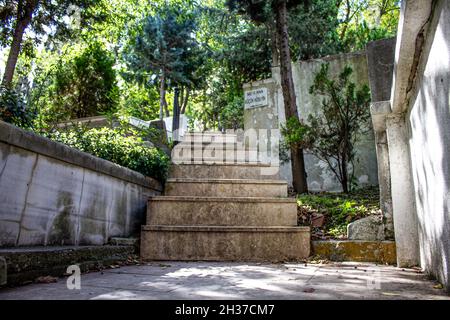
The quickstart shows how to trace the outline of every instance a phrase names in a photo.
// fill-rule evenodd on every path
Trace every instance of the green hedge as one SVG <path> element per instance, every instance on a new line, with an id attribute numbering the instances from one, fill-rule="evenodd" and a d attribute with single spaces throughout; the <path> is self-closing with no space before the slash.
<path id="1" fill-rule="evenodd" d="M 56 131 L 51 133 L 47 133 L 46 136 L 51 139 L 65 144 L 69 146 L 96 156 L 128 168 L 141 173 L 146 176 L 152 177 L 163 182 L 167 176 L 170 159 L 164 152 L 156 148 L 145 146 L 142 140 L 135 136 L 124 136 L 122 132 L 107 128 L 84 130 L 80 127 L 76 127 L 66 131 Z"/>

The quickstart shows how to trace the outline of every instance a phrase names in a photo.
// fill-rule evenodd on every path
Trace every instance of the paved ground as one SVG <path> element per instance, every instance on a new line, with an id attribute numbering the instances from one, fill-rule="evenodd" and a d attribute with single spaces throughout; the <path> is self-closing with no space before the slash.
<path id="1" fill-rule="evenodd" d="M 424 275 L 413 269 L 400 269 L 390 266 L 379 266 L 372 264 L 350 263 L 318 264 L 265 264 L 190 262 L 166 262 L 135 266 L 130 266 L 106 270 L 102 273 L 98 272 L 81 275 L 81 290 L 67 290 L 66 279 L 62 277 L 57 283 L 43 284 L 32 284 L 16 288 L 0 289 L 0 300 L 7 299 L 450 299 L 443 290 L 433 288 L 437 283 L 427 280 Z"/>

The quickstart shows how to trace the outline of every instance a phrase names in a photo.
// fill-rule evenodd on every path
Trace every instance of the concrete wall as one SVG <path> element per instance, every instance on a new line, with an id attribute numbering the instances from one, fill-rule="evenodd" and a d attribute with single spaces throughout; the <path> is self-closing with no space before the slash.
<path id="1" fill-rule="evenodd" d="M 397 255 L 397 265 L 401 267 L 420 265 L 429 275 L 436 277 L 450 293 L 450 89 L 450 0 L 425 1 L 419 0 L 402 1 L 395 51 L 394 69 L 390 96 L 381 93 L 380 100 L 389 99 L 372 105 L 372 118 L 377 132 L 386 132 L 390 178 L 390 188 Z M 375 80 L 373 87 L 379 87 Z M 380 164 L 385 160 L 379 159 Z"/>
<path id="2" fill-rule="evenodd" d="M 408 113 L 406 117 L 409 126 L 410 136 L 409 140 L 412 175 L 414 183 L 414 189 L 416 209 L 419 228 L 420 263 L 425 270 L 435 276 L 450 289 L 450 89 L 450 1 L 440 1 L 432 12 L 432 17 L 428 38 L 423 47 L 424 52 L 418 67 L 418 76 L 410 100 Z"/>
<path id="3" fill-rule="evenodd" d="M 22 130 L 0 121 L 0 246 L 69 245 L 101 245 L 106 243 L 111 236 L 126 237 L 137 234 L 145 220 L 147 197 L 161 193 L 161 186 L 159 182 L 133 171 Z"/>
<path id="4" fill-rule="evenodd" d="M 298 110 L 301 118 L 306 120 L 309 114 L 317 114 L 321 112 L 321 104 L 323 97 L 310 95 L 309 89 L 313 83 L 314 77 L 323 63 L 330 63 L 330 76 L 337 76 L 347 64 L 353 69 L 352 80 L 359 86 L 369 83 L 368 79 L 367 60 L 365 52 L 336 55 L 313 60 L 303 61 L 293 63 L 293 76 L 296 93 Z M 245 120 L 244 125 L 245 130 L 252 128 L 263 128 L 270 129 L 274 127 L 279 127 L 279 123 L 285 123 L 284 105 L 280 82 L 280 75 L 279 66 L 272 69 L 272 78 L 266 80 L 244 85 L 244 91 L 252 90 L 256 88 L 264 87 L 268 88 L 269 106 L 245 110 L 244 115 Z M 362 136 L 356 148 L 359 162 L 356 166 L 355 174 L 360 186 L 378 185 L 375 145 L 373 132 L 369 131 L 367 135 Z M 321 161 L 307 151 L 305 155 L 306 169 L 308 176 L 308 186 L 311 191 L 341 191 L 341 186 L 325 162 Z M 280 167 L 282 177 L 292 184 L 290 162 Z"/>

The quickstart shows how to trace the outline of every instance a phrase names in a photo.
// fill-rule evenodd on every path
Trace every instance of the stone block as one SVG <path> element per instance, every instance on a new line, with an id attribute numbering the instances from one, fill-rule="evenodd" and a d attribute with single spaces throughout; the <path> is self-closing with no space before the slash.
<path id="1" fill-rule="evenodd" d="M 382 222 L 382 218 L 378 216 L 373 215 L 355 221 L 347 225 L 347 238 L 350 240 L 362 240 L 369 241 L 384 240 L 384 231 L 385 227 Z"/>
<path id="2" fill-rule="evenodd" d="M 209 226 L 297 226 L 297 205 L 295 199 L 269 198 L 231 198 L 209 197 L 199 197 L 161 196 L 150 198 L 148 205 L 147 222 L 148 225 L 189 225 L 196 226 L 200 225 Z"/>
<path id="3" fill-rule="evenodd" d="M 219 195 L 225 197 L 287 197 L 287 183 L 282 180 L 232 179 L 168 179 L 165 186 L 165 195 L 190 196 L 215 196 Z"/>
<path id="4" fill-rule="evenodd" d="M 396 265 L 396 247 L 394 241 L 354 241 L 346 240 L 344 241 L 328 240 L 326 241 L 312 241 L 312 253 L 314 256 L 332 261 L 344 261 L 367 262 L 371 262 Z"/>
<path id="5" fill-rule="evenodd" d="M 203 227 L 185 226 L 143 226 L 141 237 L 141 259 L 146 260 L 173 260 L 194 261 L 198 260 L 221 261 L 268 261 L 272 262 L 295 261 L 307 258 L 310 253 L 310 227 L 229 227 L 207 226 Z"/>
<path id="6" fill-rule="evenodd" d="M 171 166 L 170 173 L 170 178 L 184 178 L 207 179 L 263 179 L 261 180 L 270 179 L 279 179 L 279 167 L 266 164 L 235 163 L 233 164 L 225 163 L 219 163 L 215 164 L 175 164 Z"/>

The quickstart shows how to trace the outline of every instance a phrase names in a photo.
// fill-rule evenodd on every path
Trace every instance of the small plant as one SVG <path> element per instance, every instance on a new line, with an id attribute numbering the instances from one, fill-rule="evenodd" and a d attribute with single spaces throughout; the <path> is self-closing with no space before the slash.
<path id="1" fill-rule="evenodd" d="M 329 64 L 323 64 L 319 72 L 316 74 L 313 86 L 310 89 L 310 94 L 321 95 L 325 97 L 322 102 L 322 112 L 317 115 L 309 115 L 308 119 L 309 125 L 310 150 L 320 159 L 326 162 L 330 169 L 341 183 L 343 191 L 347 194 L 352 189 L 354 177 L 354 162 L 356 159 L 356 155 L 354 147 L 362 134 L 368 131 L 370 115 L 369 107 L 370 103 L 370 92 L 367 85 L 363 85 L 360 89 L 356 89 L 356 85 L 349 79 L 353 71 L 350 67 L 346 66 L 337 79 L 330 79 L 328 72 Z"/>

